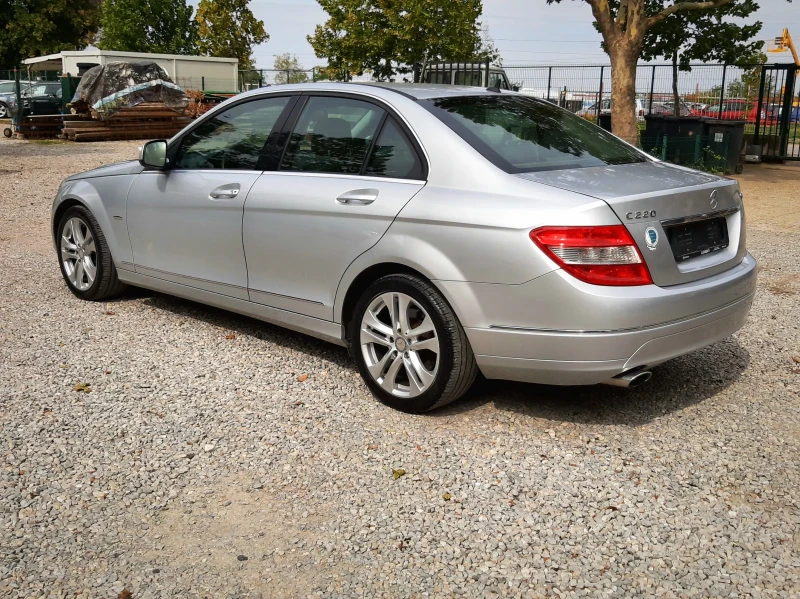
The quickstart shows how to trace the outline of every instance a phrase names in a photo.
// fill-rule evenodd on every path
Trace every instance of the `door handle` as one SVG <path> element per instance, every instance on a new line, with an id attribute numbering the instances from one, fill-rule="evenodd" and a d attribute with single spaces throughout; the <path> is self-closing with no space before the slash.
<path id="1" fill-rule="evenodd" d="M 239 193 L 240 189 L 239 184 L 234 184 L 232 185 L 227 185 L 219 187 L 210 192 L 209 197 L 211 199 L 231 199 L 237 197 Z"/>
<path id="2" fill-rule="evenodd" d="M 377 189 L 359 189 L 346 192 L 336 198 L 336 202 L 345 205 L 368 205 L 372 203 L 377 199 L 379 192 Z"/>

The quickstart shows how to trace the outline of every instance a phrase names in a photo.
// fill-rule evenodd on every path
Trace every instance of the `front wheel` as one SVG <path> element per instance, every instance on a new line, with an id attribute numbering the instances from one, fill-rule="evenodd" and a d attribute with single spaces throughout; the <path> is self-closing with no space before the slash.
<path id="1" fill-rule="evenodd" d="M 350 337 L 357 366 L 368 387 L 379 400 L 393 408 L 410 413 L 420 413 L 443 406 L 457 399 L 470 388 L 477 374 L 477 365 L 464 331 L 452 310 L 440 293 L 429 283 L 415 276 L 403 274 L 382 277 L 368 288 L 357 305 L 351 327 Z"/>
<path id="2" fill-rule="evenodd" d="M 59 261 L 63 278 L 74 295 L 82 299 L 92 301 L 104 300 L 119 294 L 126 288 L 125 284 L 119 281 L 107 242 L 98 223 L 90 211 L 82 206 L 75 206 L 66 210 L 59 223 L 57 244 L 59 252 Z"/>
<path id="3" fill-rule="evenodd" d="M 9 116 L 9 111 L 8 107 L 5 103 L 1 102 L 0 103 L 0 119 L 8 118 Z"/>

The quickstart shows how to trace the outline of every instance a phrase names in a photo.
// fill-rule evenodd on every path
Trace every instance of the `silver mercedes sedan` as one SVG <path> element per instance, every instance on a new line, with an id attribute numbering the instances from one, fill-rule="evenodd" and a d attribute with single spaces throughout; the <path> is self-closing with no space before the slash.
<path id="1" fill-rule="evenodd" d="M 145 143 L 138 160 L 104 167 L 67 178 L 60 187 L 52 209 L 53 233 L 61 271 L 69 289 L 82 300 L 104 300 L 134 285 L 205 303 L 274 323 L 348 347 L 368 387 L 382 402 L 406 412 L 421 412 L 443 406 L 467 392 L 479 371 L 487 378 L 564 385 L 607 383 L 630 387 L 648 380 L 652 367 L 725 338 L 743 326 L 754 296 L 757 264 L 746 248 L 743 197 L 735 181 L 658 161 L 586 121 L 548 102 L 496 89 L 428 85 L 315 83 L 272 87 L 241 94 L 213 109 L 173 138 Z"/>

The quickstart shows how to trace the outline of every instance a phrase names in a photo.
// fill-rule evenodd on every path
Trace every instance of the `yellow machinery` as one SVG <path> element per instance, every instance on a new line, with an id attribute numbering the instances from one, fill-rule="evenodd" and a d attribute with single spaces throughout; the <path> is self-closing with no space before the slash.
<path id="1" fill-rule="evenodd" d="M 767 49 L 767 52 L 776 53 L 790 51 L 797 66 L 800 66 L 800 58 L 794 45 L 791 37 L 788 28 L 785 28 L 781 36 L 774 39 L 775 47 Z"/>

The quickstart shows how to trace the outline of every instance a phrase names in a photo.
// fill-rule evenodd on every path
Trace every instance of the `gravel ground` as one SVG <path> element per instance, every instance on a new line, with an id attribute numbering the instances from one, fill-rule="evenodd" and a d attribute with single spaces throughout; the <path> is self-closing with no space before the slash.
<path id="1" fill-rule="evenodd" d="M 748 209 L 750 249 L 760 262 L 759 291 L 747 326 L 734 337 L 656 368 L 651 383 L 635 391 L 602 386 L 569 389 L 483 381 L 457 404 L 428 416 L 411 416 L 391 411 L 372 399 L 343 349 L 246 318 L 151 292 L 135 291 L 107 306 L 77 301 L 62 284 L 48 232 L 50 203 L 62 176 L 135 155 L 136 143 L 38 144 L 2 140 L 0 152 L 0 430 L 0 597 L 115 597 L 127 588 L 135 599 L 154 597 L 800 597 L 800 467 L 800 368 L 798 235 L 800 167 L 750 167 L 741 179 Z"/>

